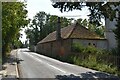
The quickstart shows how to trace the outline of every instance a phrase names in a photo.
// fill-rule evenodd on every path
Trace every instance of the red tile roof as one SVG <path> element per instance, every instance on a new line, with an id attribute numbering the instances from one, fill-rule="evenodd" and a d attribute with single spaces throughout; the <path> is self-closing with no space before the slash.
<path id="1" fill-rule="evenodd" d="M 61 35 L 62 39 L 73 38 L 86 39 L 105 39 L 103 38 L 102 38 L 98 35 L 95 33 L 90 31 L 86 28 L 82 26 L 79 24 L 75 25 L 77 24 L 74 24 L 70 25 L 61 29 Z M 46 37 L 37 44 L 42 43 L 56 40 L 56 31 L 55 31 L 51 33 Z"/>

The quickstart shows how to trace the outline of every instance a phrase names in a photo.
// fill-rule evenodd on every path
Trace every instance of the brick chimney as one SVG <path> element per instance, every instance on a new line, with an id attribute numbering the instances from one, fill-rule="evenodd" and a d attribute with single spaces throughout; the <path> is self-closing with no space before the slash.
<path id="1" fill-rule="evenodd" d="M 59 40 L 61 39 L 61 26 L 60 17 L 58 17 L 58 21 L 56 31 L 56 39 Z"/>

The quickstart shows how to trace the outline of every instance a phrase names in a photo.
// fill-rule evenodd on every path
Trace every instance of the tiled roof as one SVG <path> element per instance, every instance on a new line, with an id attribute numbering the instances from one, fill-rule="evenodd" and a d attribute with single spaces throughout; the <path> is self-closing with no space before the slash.
<path id="1" fill-rule="evenodd" d="M 105 39 L 103 38 L 102 38 L 94 32 L 89 31 L 88 29 L 80 25 L 77 25 L 73 32 L 70 36 L 70 38 L 75 38 L 88 39 Z"/>
<path id="2" fill-rule="evenodd" d="M 78 24 L 79 25 L 73 24 L 71 25 L 70 25 L 61 29 L 61 35 L 62 39 L 73 38 L 87 39 L 104 39 L 102 38 L 93 32 L 90 32 L 87 28 L 83 27 L 82 26 Z M 55 31 L 51 33 L 46 37 L 37 44 L 42 43 L 56 40 L 56 31 Z"/>

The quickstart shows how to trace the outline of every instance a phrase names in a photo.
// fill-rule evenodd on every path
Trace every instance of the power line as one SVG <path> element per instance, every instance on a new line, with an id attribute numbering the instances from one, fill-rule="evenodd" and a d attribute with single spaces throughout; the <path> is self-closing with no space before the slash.
<path id="1" fill-rule="evenodd" d="M 81 15 L 59 15 L 57 16 L 64 17 L 81 17 Z"/>

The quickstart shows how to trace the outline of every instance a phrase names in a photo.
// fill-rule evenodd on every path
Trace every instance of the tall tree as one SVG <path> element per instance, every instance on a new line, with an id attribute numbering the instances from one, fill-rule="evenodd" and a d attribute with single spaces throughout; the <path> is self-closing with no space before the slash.
<path id="1" fill-rule="evenodd" d="M 3 2 L 2 5 L 2 49 L 3 57 L 7 56 L 6 55 L 5 53 L 9 52 L 10 50 L 10 46 L 14 41 L 20 39 L 18 38 L 19 34 L 20 28 L 26 26 L 29 22 L 30 21 L 26 19 L 27 17 L 27 10 L 24 8 L 26 8 L 26 4 L 23 2 Z"/>
<path id="2" fill-rule="evenodd" d="M 54 8 L 59 8 L 61 12 L 66 11 L 68 11 L 72 10 L 70 11 L 77 9 L 75 10 L 80 10 L 85 6 L 87 6 L 90 12 L 89 16 L 88 14 L 90 22 L 90 23 L 95 24 L 97 28 L 99 25 L 100 27 L 101 19 L 101 18 L 105 18 L 103 19 L 108 18 L 111 20 L 111 21 L 116 18 L 116 11 L 118 10 L 112 8 L 117 8 L 115 7 L 120 6 L 120 2 L 108 2 L 104 1 L 102 2 L 56 2 L 52 4 Z M 120 35 L 117 35 L 120 33 L 117 31 L 115 31 L 116 37 Z M 119 38 L 116 38 L 118 42 L 119 42 Z M 117 44 L 120 45 L 120 43 Z M 118 47 L 119 49 L 119 46 Z"/>
<path id="3" fill-rule="evenodd" d="M 29 27 L 31 28 L 28 28 L 25 32 L 27 35 L 27 37 L 29 40 L 30 45 L 36 45 L 38 41 L 42 39 L 43 37 L 44 32 L 43 34 L 43 28 L 45 24 L 46 14 L 45 12 L 38 12 L 33 18 L 33 19 Z"/>
<path id="4" fill-rule="evenodd" d="M 88 7 L 90 12 L 89 17 L 90 23 L 96 24 L 98 26 L 100 25 L 101 19 L 102 18 L 106 19 L 104 18 L 109 18 L 111 21 L 116 18 L 116 11 L 118 10 L 112 8 L 114 8 L 120 6 L 120 1 L 118 2 L 107 2 L 103 1 L 105 2 L 84 2 L 86 3 L 80 2 L 59 2 L 53 3 L 53 7 L 55 8 L 59 8 L 61 12 L 66 11 L 74 10 L 75 9 L 80 10 L 85 6 L 87 6 Z M 120 18 L 118 18 L 116 27 L 118 28 L 115 30 L 116 39 L 118 44 L 117 47 L 117 52 L 120 57 L 120 48 L 119 50 L 120 46 L 120 34 L 119 32 L 120 28 L 119 24 L 120 22 Z M 120 59 L 117 60 L 120 62 Z M 120 70 L 120 67 L 119 68 Z"/>
<path id="5" fill-rule="evenodd" d="M 90 22 L 98 25 L 99 27 L 101 20 L 101 18 L 105 18 L 106 17 L 110 19 L 110 20 L 114 20 L 112 19 L 115 18 L 115 12 L 117 11 L 113 10 L 112 9 L 111 5 L 117 6 L 120 5 L 120 2 L 111 2 L 113 3 L 109 2 L 57 2 L 52 4 L 54 8 L 59 8 L 61 12 L 66 11 L 71 11 L 76 9 L 77 10 L 82 10 L 83 7 L 87 6 L 90 12 L 89 16 Z"/>
<path id="6" fill-rule="evenodd" d="M 38 12 L 40 13 L 36 13 L 36 15 L 34 17 L 30 26 L 30 28 L 28 28 L 25 32 L 27 35 L 28 40 L 29 38 L 29 42 L 30 46 L 34 46 L 33 45 L 35 46 L 38 42 L 44 38 L 50 33 L 56 30 L 58 16 L 47 14 L 44 12 Z M 70 24 L 71 24 L 71 19 L 68 19 L 64 17 L 61 17 L 61 27 L 65 27 Z"/>

